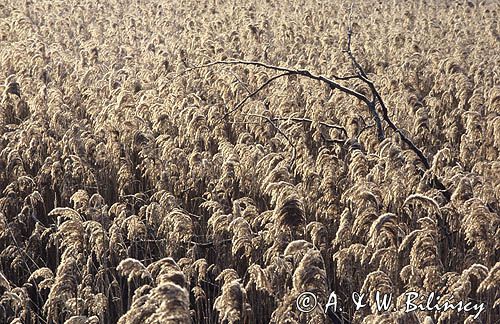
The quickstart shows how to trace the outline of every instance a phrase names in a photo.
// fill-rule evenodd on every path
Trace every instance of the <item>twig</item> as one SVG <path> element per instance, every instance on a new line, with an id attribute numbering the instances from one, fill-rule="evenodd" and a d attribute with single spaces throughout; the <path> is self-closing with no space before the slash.
<path id="1" fill-rule="evenodd" d="M 273 121 L 291 121 L 296 122 L 313 123 L 314 121 L 310 119 L 306 118 L 302 118 L 292 117 L 289 118 L 285 117 L 275 117 L 277 118 L 272 118 Z M 342 132 L 346 137 L 348 136 L 347 131 L 343 126 L 328 123 L 324 122 L 319 122 L 317 123 L 325 127 L 330 128 L 336 129 Z"/>
<path id="2" fill-rule="evenodd" d="M 277 79 L 284 76 L 291 75 L 289 74 L 291 73 L 287 72 L 286 73 L 280 74 L 273 77 L 269 79 L 258 88 L 258 89 L 251 93 L 247 96 L 241 101 L 232 109 L 224 114 L 214 126 L 218 125 L 219 124 L 231 114 L 242 107 L 248 99 L 249 99 L 255 95 L 272 82 Z"/>
<path id="3" fill-rule="evenodd" d="M 249 116 L 259 117 L 264 119 L 272 125 L 276 130 L 279 133 L 286 139 L 292 148 L 292 157 L 289 163 L 290 168 L 294 164 L 296 157 L 296 148 L 295 146 L 289 137 L 275 124 L 274 124 L 273 120 L 269 117 L 257 114 L 249 114 Z"/>
<path id="4" fill-rule="evenodd" d="M 244 89 L 245 89 L 250 95 L 251 91 L 245 83 L 232 71 L 228 69 L 228 72 L 236 79 L 239 84 L 241 84 Z"/>
<path id="5" fill-rule="evenodd" d="M 347 140 L 343 139 L 330 139 L 325 136 L 326 135 L 321 132 L 320 131 L 320 135 L 322 139 L 323 139 L 325 143 L 332 143 L 337 144 L 343 146 Z"/>
<path id="6" fill-rule="evenodd" d="M 356 136 L 358 139 L 364 131 L 370 128 L 375 126 L 375 124 L 371 124 L 367 125 L 363 126 L 363 127 L 358 133 Z"/>
<path id="7" fill-rule="evenodd" d="M 228 243 L 232 241 L 232 239 L 227 239 L 217 242 L 197 242 L 191 241 L 190 243 L 196 246 L 206 248 L 213 246 L 215 244 L 223 244 Z"/>
<path id="8" fill-rule="evenodd" d="M 352 27 L 352 16 L 354 4 L 352 1 L 349 9 L 348 26 L 348 32 L 347 47 L 350 51 L 351 45 Z"/>
<path id="9" fill-rule="evenodd" d="M 376 95 L 376 90 L 372 82 L 368 78 L 364 70 L 355 58 L 351 50 L 353 29 L 352 16 L 354 4 L 352 2 L 349 11 L 348 23 L 347 40 L 347 48 L 343 52 L 347 53 L 354 67 L 357 72 L 357 78 L 367 83 L 371 90 L 372 94 L 372 99 L 369 104 L 367 104 L 370 111 L 377 127 L 377 131 L 379 140 L 382 141 L 385 137 L 384 131 L 382 125 L 381 119 L 376 109 L 376 105 L 378 98 Z"/>
<path id="10" fill-rule="evenodd" d="M 359 79 L 359 76 L 357 75 L 343 76 L 345 77 L 338 76 L 334 74 L 333 77 L 333 79 L 341 81 L 346 81 L 354 79 Z"/>

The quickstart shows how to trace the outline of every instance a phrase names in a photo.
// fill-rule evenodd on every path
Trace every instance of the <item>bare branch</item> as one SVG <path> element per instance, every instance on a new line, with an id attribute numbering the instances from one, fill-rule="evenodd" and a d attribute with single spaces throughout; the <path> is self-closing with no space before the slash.
<path id="1" fill-rule="evenodd" d="M 312 73 L 307 70 L 299 69 L 293 69 L 277 66 L 255 61 L 249 61 L 236 60 L 232 61 L 217 61 L 194 67 L 187 69 L 179 74 L 181 75 L 194 70 L 203 68 L 212 67 L 218 65 L 250 65 L 264 68 L 282 72 L 287 72 L 291 75 L 297 75 L 307 77 L 311 79 L 323 82 L 329 85 L 330 88 L 340 90 L 340 91 L 353 96 L 368 105 L 370 101 L 367 97 L 353 89 L 344 86 L 322 75 L 316 75 Z M 345 78 L 351 78 L 350 76 Z"/>
<path id="2" fill-rule="evenodd" d="M 201 247 L 206 248 L 211 247 L 215 244 L 224 244 L 228 243 L 232 241 L 231 239 L 227 239 L 217 242 L 197 242 L 191 241 L 190 243 L 198 247 Z"/>
<path id="3" fill-rule="evenodd" d="M 294 163 L 296 158 L 296 148 L 292 141 L 291 140 L 288 135 L 287 135 L 275 124 L 271 118 L 263 115 L 255 114 L 249 114 L 249 116 L 259 117 L 260 118 L 264 119 L 268 122 L 275 128 L 277 132 L 283 136 L 288 142 L 292 148 L 292 157 L 289 163 L 289 167 L 293 166 Z"/>
<path id="4" fill-rule="evenodd" d="M 366 83 L 369 87 L 372 93 L 372 100 L 369 106 L 371 112 L 374 117 L 379 133 L 379 139 L 384 137 L 383 129 L 381 127 L 381 121 L 376 108 L 377 101 L 378 102 L 382 111 L 383 120 L 388 124 L 390 128 L 400 136 L 403 142 L 407 144 L 410 148 L 418 157 L 421 162 L 424 166 L 426 170 L 430 170 L 430 164 L 427 158 L 424 154 L 394 123 L 390 118 L 388 114 L 388 110 L 380 94 L 373 83 L 368 77 L 364 69 L 357 61 L 351 50 L 352 24 L 352 4 L 349 19 L 349 25 L 347 35 L 347 48 L 344 52 L 348 55 L 354 67 L 357 71 L 359 79 Z M 451 194 L 443 183 L 439 180 L 437 176 L 433 175 L 433 186 L 441 191 L 448 200 L 451 198 Z"/>
<path id="5" fill-rule="evenodd" d="M 348 26 L 348 31 L 347 46 L 347 50 L 350 51 L 351 45 L 352 27 L 352 16 L 354 4 L 352 1 L 349 9 Z"/>
<path id="6" fill-rule="evenodd" d="M 359 76 L 357 75 L 352 75 L 343 77 L 339 76 L 338 76 L 334 74 L 333 77 L 336 80 L 342 81 L 346 81 L 354 79 L 359 79 Z"/>
<path id="7" fill-rule="evenodd" d="M 385 139 L 385 137 L 384 128 L 383 130 L 381 119 L 376 109 L 376 103 L 375 99 L 373 100 L 372 100 L 368 106 L 369 109 L 372 115 L 375 122 L 375 124 L 377 127 L 377 132 L 379 140 L 381 141 Z"/>
<path id="8" fill-rule="evenodd" d="M 428 160 L 420 149 L 393 123 L 388 114 L 387 108 L 373 82 L 367 76 L 364 70 L 355 58 L 351 51 L 352 21 L 349 26 L 347 50 L 343 51 L 348 54 L 357 72 L 357 76 L 336 77 L 332 80 L 321 75 L 315 75 L 307 70 L 299 69 L 292 69 L 284 67 L 272 65 L 256 61 L 231 60 L 225 61 L 217 61 L 187 69 L 181 75 L 193 70 L 221 65 L 247 65 L 260 67 L 277 71 L 284 72 L 267 80 L 263 85 L 246 97 L 230 111 L 225 114 L 219 122 L 235 111 L 241 108 L 248 99 L 255 95 L 267 86 L 271 82 L 283 76 L 292 75 L 302 76 L 325 83 L 332 89 L 336 89 L 349 95 L 353 96 L 366 104 L 375 122 L 379 140 L 383 140 L 385 136 L 382 124 L 382 120 L 386 122 L 392 130 L 399 134 L 403 140 L 418 157 L 426 169 L 431 168 Z M 333 80 L 349 80 L 358 78 L 369 86 L 372 94 L 372 101 L 364 95 L 351 88 L 342 85 Z M 273 122 L 271 118 L 264 116 L 256 115 L 267 120 L 280 133 L 285 137 L 293 148 L 292 166 L 296 155 L 295 148 L 288 136 L 281 131 Z M 445 186 L 434 176 L 433 183 L 436 188 L 442 191 L 447 199 L 451 196 Z M 377 109 L 377 101 L 382 109 L 382 118 L 379 116 Z M 350 14 L 352 16 L 352 8 Z"/>
<path id="9" fill-rule="evenodd" d="M 324 133 L 320 132 L 320 135 L 322 139 L 323 139 L 325 143 L 331 143 L 341 145 L 341 146 L 344 145 L 347 140 L 343 139 L 330 139 L 326 137 Z"/>
<path id="10" fill-rule="evenodd" d="M 311 123 L 315 122 L 312 120 L 307 118 L 303 118 L 289 117 L 291 118 L 284 117 L 281 117 L 277 118 L 272 118 L 273 121 L 281 121 L 279 120 L 298 122 Z M 325 127 L 330 128 L 336 129 L 342 132 L 346 137 L 348 136 L 347 131 L 343 126 L 328 123 L 324 122 L 319 122 L 317 123 Z"/>
<path id="11" fill-rule="evenodd" d="M 251 91 L 245 83 L 239 78 L 237 74 L 235 74 L 232 70 L 228 69 L 227 71 L 232 75 L 233 75 L 239 84 L 241 84 L 244 89 L 245 89 L 250 95 Z"/>
<path id="12" fill-rule="evenodd" d="M 281 77 L 286 76 L 291 74 L 287 72 L 275 76 L 269 79 L 264 83 L 256 90 L 251 93 L 247 96 L 241 101 L 232 109 L 224 114 L 215 125 L 217 125 L 220 123 L 231 114 L 239 109 L 245 104 L 247 100 L 254 96 L 262 90 L 268 85 L 275 80 Z"/>
<path id="13" fill-rule="evenodd" d="M 364 131 L 370 128 L 375 126 L 375 124 L 368 124 L 370 125 L 365 125 L 358 133 L 356 136 L 358 139 Z"/>
<path id="14" fill-rule="evenodd" d="M 347 47 L 344 51 L 348 56 L 353 64 L 354 68 L 357 72 L 357 78 L 368 84 L 371 90 L 372 94 L 372 100 L 367 104 L 370 111 L 377 127 L 377 131 L 379 140 L 382 141 L 385 137 L 384 131 L 381 120 L 376 108 L 376 103 L 378 99 L 376 95 L 376 90 L 373 83 L 368 78 L 363 68 L 357 61 L 351 50 L 353 29 L 352 17 L 353 9 L 354 4 L 352 2 L 349 11 L 348 25 L 347 38 Z"/>

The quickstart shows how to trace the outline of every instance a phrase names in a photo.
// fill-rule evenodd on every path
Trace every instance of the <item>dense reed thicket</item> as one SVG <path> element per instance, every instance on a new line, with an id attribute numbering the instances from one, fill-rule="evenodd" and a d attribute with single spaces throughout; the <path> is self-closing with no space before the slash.
<path id="1" fill-rule="evenodd" d="M 494 1 L 354 1 L 352 51 L 384 98 L 391 118 L 428 158 L 431 165 L 427 170 L 412 150 L 384 123 L 386 138 L 380 142 L 369 111 L 355 98 L 298 75 L 280 78 L 249 99 L 238 111 L 226 113 L 276 73 L 253 66 L 217 66 L 180 73 L 194 66 L 225 59 L 252 60 L 326 75 L 352 75 L 352 63 L 344 53 L 351 1 L 181 1 L 132 1 L 20 0 L 0 3 L 0 105 L 0 323 L 331 323 L 342 318 L 352 323 L 495 323 L 500 317 L 500 55 L 499 4 Z M 380 311 L 370 306 L 356 311 L 352 303 L 336 313 L 324 313 L 324 306 L 331 291 L 347 300 L 352 292 L 390 292 L 397 298 L 409 290 L 486 303 L 486 310 L 475 320 L 471 312 Z M 304 291 L 314 292 L 322 306 L 307 314 L 297 311 L 296 298 Z M 365 83 L 353 79 L 342 82 L 362 94 L 370 93 Z M 433 185 L 434 176 L 447 187 L 450 197 Z"/>

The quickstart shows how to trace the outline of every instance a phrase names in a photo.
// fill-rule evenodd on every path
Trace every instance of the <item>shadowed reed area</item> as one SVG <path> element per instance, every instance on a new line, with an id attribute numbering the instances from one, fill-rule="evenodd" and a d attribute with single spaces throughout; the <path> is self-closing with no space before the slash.
<path id="1" fill-rule="evenodd" d="M 500 319 L 500 57 L 499 4 L 495 1 L 243 1 L 127 1 L 4 1 L 0 5 L 0 284 L 0 323 L 130 324 L 135 323 L 494 323 Z M 486 309 L 475 319 L 475 311 L 402 312 L 406 293 L 413 291 L 425 296 L 433 292 L 448 300 L 483 303 Z M 331 292 L 348 301 L 353 291 L 366 294 L 368 306 L 357 310 L 352 302 L 325 314 L 324 307 Z M 305 291 L 316 294 L 319 306 L 307 314 L 297 310 L 296 299 Z M 379 311 L 374 305 L 376 292 L 393 293 L 395 310 Z M 343 89 L 324 81 L 338 82 Z"/>

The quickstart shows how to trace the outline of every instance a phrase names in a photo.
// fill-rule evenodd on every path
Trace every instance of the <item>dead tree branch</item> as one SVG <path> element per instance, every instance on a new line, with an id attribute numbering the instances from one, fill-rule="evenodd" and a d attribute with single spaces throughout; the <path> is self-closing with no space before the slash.
<path id="1" fill-rule="evenodd" d="M 359 64 L 351 50 L 352 40 L 352 4 L 349 15 L 349 24 L 347 36 L 347 47 L 344 51 L 350 59 L 357 74 L 341 77 L 333 75 L 333 80 L 322 75 L 316 75 L 305 69 L 293 69 L 264 63 L 256 61 L 230 60 L 215 61 L 202 65 L 193 67 L 181 72 L 178 76 L 194 70 L 211 67 L 219 65 L 243 65 L 259 67 L 283 73 L 270 78 L 258 88 L 247 96 L 232 109 L 224 114 L 217 124 L 221 122 L 244 105 L 249 99 L 257 94 L 272 82 L 281 77 L 294 75 L 301 76 L 327 84 L 333 90 L 338 90 L 346 94 L 354 97 L 363 102 L 367 107 L 374 121 L 376 127 L 379 140 L 381 141 L 385 138 L 385 134 L 382 121 L 385 121 L 392 130 L 400 136 L 402 140 L 416 155 L 427 171 L 430 169 L 430 163 L 426 156 L 400 128 L 396 126 L 389 116 L 387 108 L 379 92 L 376 88 L 374 83 L 369 78 L 363 67 Z M 371 94 L 371 99 L 359 92 L 353 89 L 338 83 L 338 81 L 348 81 L 349 80 L 358 79 L 365 83 L 370 88 Z M 280 134 L 284 136 L 293 148 L 293 155 L 290 166 L 292 165 L 296 156 L 296 149 L 289 137 L 274 123 L 272 118 L 260 115 L 253 115 L 267 120 Z M 449 200 L 451 195 L 441 181 L 433 174 L 432 186 L 442 191 L 444 196 Z M 290 120 L 304 122 L 312 122 L 312 120 L 287 118 Z M 340 130 L 346 135 L 348 134 L 344 127 L 333 127 Z M 382 117 L 378 114 L 377 105 L 381 107 Z M 324 123 L 322 125 L 329 127 L 332 126 Z"/>
<path id="2" fill-rule="evenodd" d="M 254 96 L 272 82 L 279 78 L 286 76 L 291 74 L 287 72 L 275 76 L 269 79 L 260 86 L 259 88 L 252 92 L 248 95 L 242 100 L 232 109 L 224 114 L 215 125 L 219 124 L 231 114 L 238 110 L 239 109 L 245 104 L 247 100 Z"/>
<path id="3" fill-rule="evenodd" d="M 312 73 L 307 70 L 301 69 L 294 69 L 278 66 L 268 64 L 256 61 L 231 60 L 229 61 L 217 61 L 197 66 L 187 69 L 179 74 L 181 75 L 194 70 L 211 67 L 218 65 L 248 65 L 260 67 L 281 72 L 286 72 L 290 75 L 297 75 L 302 76 L 325 83 L 331 87 L 332 89 L 336 89 L 347 94 L 355 97 L 363 102 L 368 105 L 370 102 L 370 100 L 360 93 L 350 88 L 344 86 L 322 75 L 316 75 Z M 350 79 L 354 77 L 350 76 L 348 77 L 333 77 L 341 80 L 346 78 Z"/>
<path id="4" fill-rule="evenodd" d="M 228 116 L 243 106 L 247 100 L 254 96 L 262 90 L 273 81 L 281 77 L 292 75 L 302 76 L 325 83 L 330 86 L 330 88 L 339 90 L 344 93 L 353 96 L 367 105 L 374 119 L 376 125 L 379 138 L 382 141 L 385 137 L 381 119 L 376 109 L 376 103 L 381 101 L 381 97 L 372 82 L 364 76 L 365 72 L 361 69 L 358 75 L 358 79 L 360 79 L 368 84 L 372 92 L 373 97 L 371 101 L 364 95 L 351 88 L 342 85 L 337 82 L 322 75 L 315 75 L 307 70 L 299 69 L 292 69 L 284 67 L 272 65 L 255 61 L 249 61 L 236 60 L 232 61 L 217 61 L 187 69 L 182 74 L 198 69 L 212 67 L 218 65 L 247 65 L 260 67 L 281 72 L 285 72 L 269 79 L 256 90 L 247 96 L 241 101 L 231 110 L 224 114 L 219 123 Z M 403 139 L 417 155 L 427 169 L 430 167 L 428 161 L 420 150 L 405 136 Z M 383 113 L 383 117 L 390 127 L 399 134 L 403 134 L 390 119 L 387 113 Z M 354 77 L 351 76 L 347 77 L 333 77 L 340 80 L 347 78 L 350 79 Z"/>
<path id="5" fill-rule="evenodd" d="M 281 130 L 273 121 L 271 118 L 263 115 L 255 114 L 249 114 L 249 116 L 259 117 L 260 118 L 264 119 L 273 126 L 273 128 L 287 140 L 289 144 L 292 148 L 292 156 L 289 163 L 289 167 L 293 166 L 294 163 L 296 158 L 296 148 L 292 141 L 291 140 L 288 135 Z"/>
<path id="6" fill-rule="evenodd" d="M 207 242 L 197 242 L 191 241 L 190 243 L 195 246 L 203 248 L 207 248 L 211 247 L 215 245 L 224 244 L 228 243 L 232 241 L 231 239 L 224 239 L 224 240 L 217 242 L 211 242 L 213 241 Z"/>
<path id="7" fill-rule="evenodd" d="M 358 135 L 357 133 L 356 138 L 359 138 L 365 130 L 369 129 L 370 128 L 376 126 L 373 124 L 369 124 L 364 126 L 363 126 L 361 130 L 359 130 Z"/>
<path id="8" fill-rule="evenodd" d="M 237 74 L 236 74 L 232 71 L 229 68 L 228 71 L 236 80 L 249 94 L 252 93 L 252 92 L 244 82 L 239 78 Z"/>
<path id="9" fill-rule="evenodd" d="M 338 90 L 349 95 L 353 96 L 366 104 L 375 121 L 377 128 L 378 136 L 381 141 L 385 138 L 381 120 L 376 110 L 376 104 L 375 99 L 370 100 L 364 95 L 351 88 L 342 85 L 335 81 L 349 80 L 359 78 L 359 76 L 353 76 L 353 75 L 344 77 L 334 76 L 333 80 L 321 75 L 316 75 L 307 70 L 301 69 L 293 69 L 264 63 L 255 61 L 249 61 L 235 60 L 233 61 L 217 61 L 198 66 L 193 67 L 184 71 L 179 75 L 198 69 L 212 67 L 218 65 L 248 65 L 260 67 L 285 73 L 283 73 L 273 77 L 268 80 L 256 90 L 247 96 L 241 101 L 231 110 L 224 114 L 217 124 L 224 120 L 229 115 L 242 107 L 248 99 L 252 97 L 262 90 L 273 81 L 281 77 L 289 75 L 297 75 L 325 83 L 333 90 L 337 89 Z"/>
<path id="10" fill-rule="evenodd" d="M 306 118 L 288 117 L 275 117 L 277 118 L 272 118 L 273 121 L 289 121 L 307 123 L 313 123 L 314 121 L 310 119 Z M 324 122 L 318 122 L 318 124 L 325 127 L 330 128 L 336 129 L 342 132 L 346 137 L 348 136 L 347 131 L 343 126 L 328 123 Z"/>
<path id="11" fill-rule="evenodd" d="M 356 59 L 351 49 L 352 41 L 352 16 L 353 4 L 351 4 L 349 15 L 349 24 L 347 34 L 347 47 L 344 51 L 348 56 L 352 63 L 354 68 L 357 72 L 358 78 L 368 85 L 372 93 L 372 100 L 370 101 L 369 108 L 373 116 L 379 132 L 379 138 L 383 138 L 384 136 L 383 132 L 379 126 L 381 122 L 377 110 L 377 102 L 382 110 L 382 117 L 392 130 L 399 135 L 403 142 L 407 144 L 410 148 L 418 157 L 421 162 L 427 171 L 431 168 L 429 161 L 423 152 L 414 144 L 412 140 L 408 138 L 400 128 L 396 126 L 389 116 L 387 108 L 379 92 L 372 81 L 368 77 L 365 71 Z M 443 194 L 448 200 L 451 198 L 451 194 L 440 180 L 434 174 L 433 176 L 432 185 L 443 193 Z"/>

